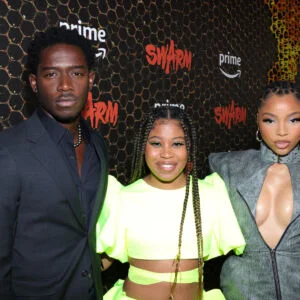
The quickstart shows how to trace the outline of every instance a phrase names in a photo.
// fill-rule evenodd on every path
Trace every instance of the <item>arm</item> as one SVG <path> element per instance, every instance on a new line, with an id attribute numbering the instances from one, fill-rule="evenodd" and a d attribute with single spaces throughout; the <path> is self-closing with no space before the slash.
<path id="1" fill-rule="evenodd" d="M 17 204 L 19 199 L 20 183 L 17 175 L 15 162 L 5 147 L 0 147 L 0 234 L 1 238 L 0 249 L 0 299 L 12 299 L 11 274 L 12 250 L 13 245 L 17 215 Z"/>
<path id="2" fill-rule="evenodd" d="M 101 255 L 101 271 L 105 271 L 106 270 L 113 264 L 114 260 L 115 259 L 111 258 L 104 253 L 102 254 Z"/>
<path id="3" fill-rule="evenodd" d="M 118 180 L 109 174 L 107 191 L 103 206 L 96 227 L 96 251 L 102 255 L 106 252 L 106 255 L 110 257 L 118 260 L 122 262 L 128 262 L 127 251 L 125 234 L 124 213 L 124 208 L 121 200 L 121 196 L 122 184 L 117 181 Z"/>

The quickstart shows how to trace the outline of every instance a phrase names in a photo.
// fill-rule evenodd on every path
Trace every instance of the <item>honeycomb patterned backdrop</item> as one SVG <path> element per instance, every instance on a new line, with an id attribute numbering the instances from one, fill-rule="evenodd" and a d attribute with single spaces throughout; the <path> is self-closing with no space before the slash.
<path id="1" fill-rule="evenodd" d="M 25 65 L 28 46 L 35 32 L 44 30 L 50 26 L 73 26 L 83 33 L 88 34 L 99 51 L 96 80 L 84 114 L 86 119 L 107 138 L 111 154 L 109 171 L 123 183 L 127 180 L 136 129 L 150 107 L 158 103 L 170 103 L 184 106 L 196 124 L 199 142 L 199 177 L 205 176 L 208 172 L 207 156 L 210 152 L 243 149 L 258 146 L 255 140 L 256 124 L 255 118 L 257 102 L 262 93 L 262 87 L 269 81 L 284 77 L 299 83 L 299 1 L 281 1 L 255 0 L 249 1 L 227 0 L 220 1 L 202 0 L 191 0 L 187 1 L 175 0 L 140 1 L 134 0 L 105 1 L 69 0 L 0 0 L 0 130 L 4 130 L 29 117 L 37 104 L 28 86 Z"/>
<path id="2" fill-rule="evenodd" d="M 268 72 L 268 81 L 283 80 L 295 81 L 295 78 L 298 74 L 300 59 L 300 0 L 280 0 L 276 1 L 270 0 L 263 0 L 268 6 L 272 14 L 272 24 L 270 29 L 274 34 L 276 38 L 278 51 L 277 58 L 272 67 Z"/>

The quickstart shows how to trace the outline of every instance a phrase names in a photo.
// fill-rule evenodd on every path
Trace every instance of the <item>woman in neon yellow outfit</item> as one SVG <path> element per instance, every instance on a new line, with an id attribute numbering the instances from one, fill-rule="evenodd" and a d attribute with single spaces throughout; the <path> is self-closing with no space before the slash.
<path id="1" fill-rule="evenodd" d="M 229 200 L 225 186 L 221 178 L 215 173 L 202 180 L 197 179 L 197 139 L 194 127 L 183 109 L 171 106 L 162 106 L 152 110 L 141 126 L 136 142 L 133 156 L 132 175 L 130 184 L 124 187 L 111 175 L 109 179 L 107 196 L 97 226 L 97 251 L 124 262 L 129 262 L 130 267 L 126 281 L 120 280 L 104 295 L 104 300 L 114 299 L 165 300 L 173 299 L 177 300 L 209 299 L 213 300 L 226 299 L 218 288 L 204 293 L 202 277 L 204 261 L 227 253 L 232 250 L 237 254 L 243 253 L 245 243 Z"/>

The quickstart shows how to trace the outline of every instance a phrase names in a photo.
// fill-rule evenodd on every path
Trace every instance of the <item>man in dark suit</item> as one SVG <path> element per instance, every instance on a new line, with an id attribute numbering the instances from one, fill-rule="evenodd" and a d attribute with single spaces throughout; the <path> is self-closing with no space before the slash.
<path id="1" fill-rule="evenodd" d="M 29 119 L 0 133 L 0 299 L 55 300 L 91 300 L 102 299 L 102 290 L 100 268 L 100 258 L 95 251 L 95 226 L 106 191 L 107 183 L 107 148 L 104 139 L 83 120 L 80 115 L 92 87 L 95 74 L 92 70 L 95 57 L 95 53 L 89 41 L 74 31 L 58 28 L 49 28 L 46 32 L 37 34 L 28 51 L 29 80 L 32 90 L 36 93 L 40 105 Z"/>

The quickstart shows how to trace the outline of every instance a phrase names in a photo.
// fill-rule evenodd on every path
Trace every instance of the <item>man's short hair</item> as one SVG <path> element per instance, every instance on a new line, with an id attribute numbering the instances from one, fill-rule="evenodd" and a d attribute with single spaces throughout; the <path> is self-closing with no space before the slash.
<path id="1" fill-rule="evenodd" d="M 76 46 L 80 48 L 83 52 L 86 58 L 87 65 L 89 70 L 91 70 L 95 63 L 95 55 L 96 51 L 93 47 L 91 41 L 80 35 L 77 30 L 70 30 L 63 27 L 50 27 L 44 32 L 38 32 L 35 36 L 28 49 L 27 67 L 30 73 L 37 74 L 37 69 L 40 62 L 40 58 L 41 52 L 46 48 L 58 44 L 67 44 Z"/>

